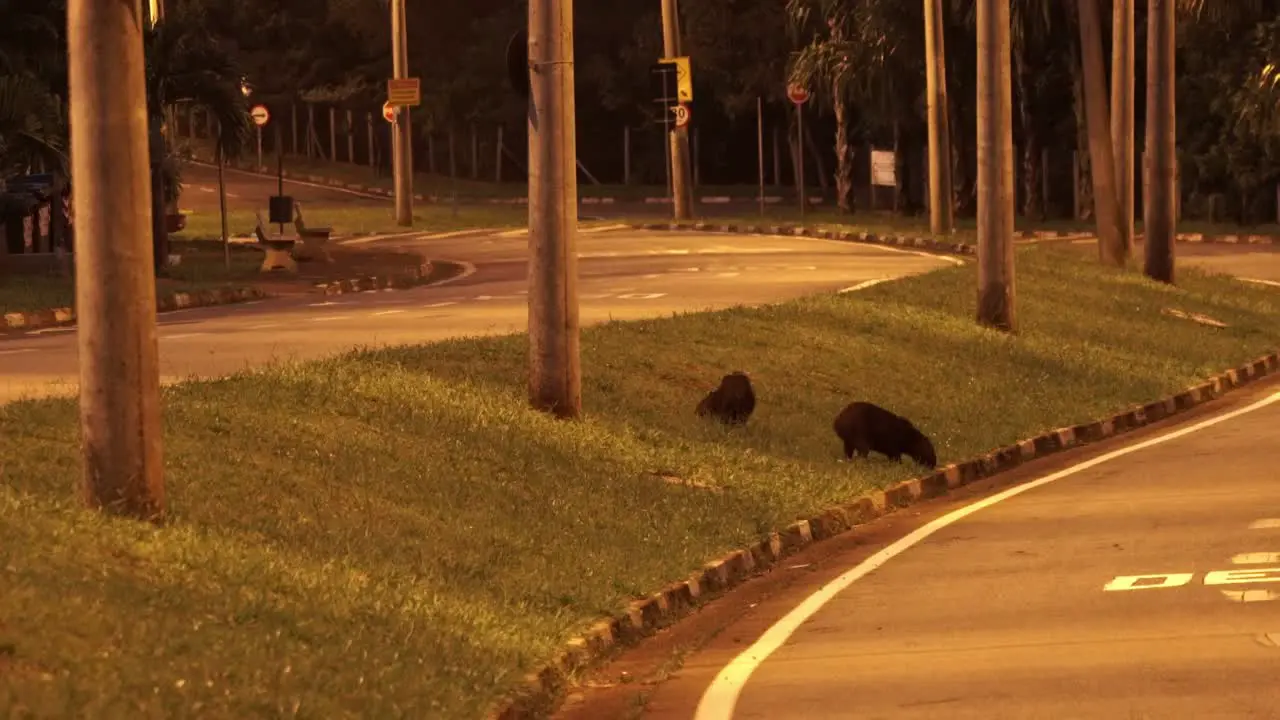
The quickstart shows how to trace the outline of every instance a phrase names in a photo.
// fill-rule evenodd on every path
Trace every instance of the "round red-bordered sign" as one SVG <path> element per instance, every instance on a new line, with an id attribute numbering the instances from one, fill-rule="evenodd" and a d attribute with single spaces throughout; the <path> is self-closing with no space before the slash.
<path id="1" fill-rule="evenodd" d="M 396 123 L 397 109 L 388 101 L 384 103 L 382 110 L 382 114 L 385 120 L 390 123 Z"/>
<path id="2" fill-rule="evenodd" d="M 787 97 L 794 105 L 803 105 L 809 100 L 810 94 L 808 90 L 799 84 L 792 83 L 787 86 Z"/>

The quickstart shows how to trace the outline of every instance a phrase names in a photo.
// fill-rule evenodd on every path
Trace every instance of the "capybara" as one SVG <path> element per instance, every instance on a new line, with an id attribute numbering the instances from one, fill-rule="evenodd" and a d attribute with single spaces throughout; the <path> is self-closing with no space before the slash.
<path id="1" fill-rule="evenodd" d="M 736 371 L 723 377 L 718 387 L 706 395 L 697 406 L 696 413 L 699 417 L 710 415 L 721 422 L 731 425 L 745 424 L 755 408 L 756 400 L 749 377 L 745 372 Z"/>
<path id="2" fill-rule="evenodd" d="M 852 459 L 855 454 L 864 457 L 874 450 L 897 462 L 905 455 L 920 464 L 932 469 L 937 467 L 936 453 L 931 441 L 908 420 L 872 403 L 859 401 L 849 404 L 834 420 L 834 430 L 842 441 L 846 458 Z"/>

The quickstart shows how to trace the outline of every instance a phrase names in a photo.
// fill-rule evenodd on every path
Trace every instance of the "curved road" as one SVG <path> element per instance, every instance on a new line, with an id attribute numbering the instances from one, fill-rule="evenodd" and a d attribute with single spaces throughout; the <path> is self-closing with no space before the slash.
<path id="1" fill-rule="evenodd" d="M 833 540 L 834 552 L 790 560 L 760 582 L 777 582 L 780 590 L 751 603 L 649 695 L 644 717 L 650 720 L 746 720 L 750 718 L 864 718 L 944 720 L 1190 718 L 1274 719 L 1280 716 L 1280 509 L 1275 428 L 1280 424 L 1280 381 L 1271 380 L 1215 402 L 1185 418 L 1029 465 L 977 491 L 997 500 L 975 507 L 969 498 L 944 498 L 884 519 L 891 531 L 868 529 L 863 539 Z M 558 718 L 618 717 L 589 698 L 562 710 Z"/>
<path id="2" fill-rule="evenodd" d="M 472 272 L 442 285 L 411 290 L 370 292 L 330 298 L 315 296 L 164 313 L 159 318 L 162 382 L 172 382 L 192 376 L 217 376 L 280 359 L 312 359 L 355 347 L 418 343 L 458 336 L 520 332 L 526 330 L 526 238 L 515 236 L 435 238 L 424 236 L 384 241 L 389 245 L 412 246 L 430 257 L 468 262 Z M 635 319 L 744 304 L 766 303 L 939 268 L 958 261 L 902 250 L 788 237 L 583 230 L 579 237 L 579 288 L 582 324 L 618 319 Z M 75 328 L 57 328 L 0 335 L 0 403 L 28 396 L 73 393 L 78 372 Z"/>

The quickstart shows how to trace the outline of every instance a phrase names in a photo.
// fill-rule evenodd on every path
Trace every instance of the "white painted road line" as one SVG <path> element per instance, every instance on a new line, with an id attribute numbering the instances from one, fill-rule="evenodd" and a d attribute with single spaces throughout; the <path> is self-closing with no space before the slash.
<path id="1" fill-rule="evenodd" d="M 246 329 L 253 330 L 261 330 L 273 328 L 278 327 L 280 323 L 265 323 L 251 326 Z"/>
<path id="2" fill-rule="evenodd" d="M 1280 518 L 1270 518 L 1266 519 L 1260 519 L 1250 524 L 1249 529 L 1280 529 Z"/>
<path id="3" fill-rule="evenodd" d="M 1248 406 L 1118 449 L 1065 469 L 1009 489 L 961 508 L 931 522 L 884 548 L 827 584 L 806 599 L 771 627 L 756 641 L 733 659 L 717 676 L 704 693 L 695 712 L 694 720 L 732 720 L 738 697 L 752 673 L 789 639 L 800 626 L 840 593 L 857 581 L 937 532 L 981 510 L 1024 493 L 1124 456 L 1192 434 L 1280 402 L 1280 391 Z"/>
<path id="4" fill-rule="evenodd" d="M 1280 282 L 1263 279 L 1243 278 L 1239 278 L 1240 280 L 1251 283 L 1264 285 L 1274 287 L 1280 287 Z"/>
<path id="5" fill-rule="evenodd" d="M 395 310 L 389 310 L 377 312 L 373 313 L 374 316 L 384 316 L 396 314 L 400 314 L 406 312 L 405 310 L 401 309 L 397 309 Z"/>
<path id="6" fill-rule="evenodd" d="M 437 308 L 449 306 L 457 304 L 456 301 L 446 301 L 444 302 L 440 302 L 429 304 L 422 306 L 422 307 L 430 309 L 431 308 Z"/>
<path id="7" fill-rule="evenodd" d="M 845 294 L 855 292 L 887 281 L 890 278 L 879 278 L 869 280 L 841 289 L 836 292 L 839 294 Z"/>
<path id="8" fill-rule="evenodd" d="M 1245 590 L 1225 590 L 1219 591 L 1228 599 L 1237 602 L 1245 603 L 1265 601 L 1273 601 L 1280 598 L 1280 593 L 1271 590 L 1259 589 L 1249 589 Z"/>
<path id="9" fill-rule="evenodd" d="M 160 339 L 165 340 L 177 340 L 208 335 L 208 333 L 202 332 L 193 332 L 191 333 L 184 333 L 169 335 L 164 335 L 160 336 Z"/>
<path id="10" fill-rule="evenodd" d="M 342 315 L 338 315 L 334 316 L 325 316 L 313 318 L 309 318 L 311 322 L 327 322 L 345 320 L 350 318 L 350 316 Z"/>
<path id="11" fill-rule="evenodd" d="M 27 353 L 33 352 L 37 351 L 33 348 L 19 348 L 21 349 L 4 350 L 0 350 L 0 355 L 11 355 Z"/>

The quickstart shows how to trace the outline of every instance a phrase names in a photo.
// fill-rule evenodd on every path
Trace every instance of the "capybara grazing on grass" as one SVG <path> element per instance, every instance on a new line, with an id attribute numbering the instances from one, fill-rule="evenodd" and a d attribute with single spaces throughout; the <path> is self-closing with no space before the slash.
<path id="1" fill-rule="evenodd" d="M 755 408 L 756 401 L 750 380 L 745 372 L 736 371 L 723 377 L 718 387 L 702 399 L 696 409 L 696 415 L 705 417 L 709 415 L 723 423 L 731 425 L 745 424 Z"/>
<path id="2" fill-rule="evenodd" d="M 874 404 L 866 402 L 854 402 L 846 407 L 834 420 L 834 430 L 842 441 L 846 458 L 851 459 L 856 455 L 866 457 L 873 451 L 880 453 L 898 463 L 904 455 L 933 470 L 937 465 L 935 450 L 930 440 L 908 420 Z"/>

